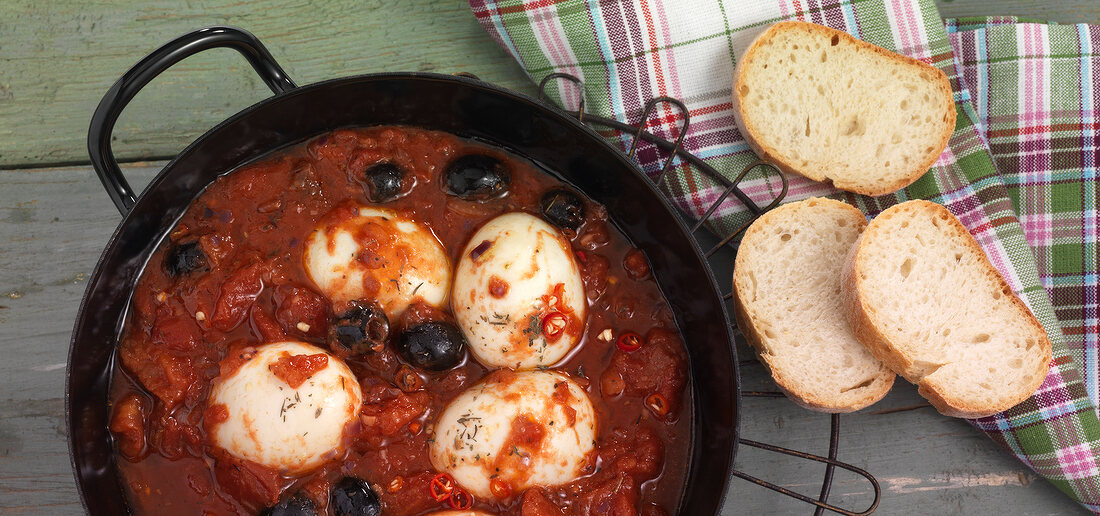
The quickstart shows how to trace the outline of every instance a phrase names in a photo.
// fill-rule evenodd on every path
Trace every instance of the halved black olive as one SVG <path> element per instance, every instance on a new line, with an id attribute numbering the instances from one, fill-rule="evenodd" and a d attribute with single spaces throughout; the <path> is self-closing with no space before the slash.
<path id="1" fill-rule="evenodd" d="M 208 270 L 208 261 L 197 241 L 176 244 L 170 249 L 165 257 L 164 265 L 169 276 L 176 277 L 188 274 L 195 271 L 204 271 Z"/>
<path id="2" fill-rule="evenodd" d="M 546 219 L 558 227 L 565 229 L 575 230 L 584 223 L 585 211 L 583 200 L 576 194 L 566 189 L 555 189 L 545 193 L 540 202 L 541 211 Z"/>
<path id="3" fill-rule="evenodd" d="M 329 328 L 328 339 L 330 345 L 333 349 L 342 348 L 355 356 L 368 354 L 383 349 L 389 333 L 389 322 L 385 313 L 376 303 L 364 301 L 352 301 L 349 308 L 337 316 Z"/>
<path id="4" fill-rule="evenodd" d="M 451 368 L 459 364 L 463 358 L 466 342 L 461 332 L 452 324 L 441 321 L 432 321 L 415 326 L 406 330 L 400 337 L 397 348 L 398 353 L 408 363 L 423 370 L 436 371 L 443 371 Z"/>
<path id="5" fill-rule="evenodd" d="M 462 199 L 480 201 L 502 196 L 508 192 L 511 178 L 508 168 L 499 160 L 490 156 L 482 155 L 467 155 L 458 158 L 451 163 L 445 171 L 445 183 L 447 192 Z"/>
<path id="6" fill-rule="evenodd" d="M 379 498 L 366 481 L 353 477 L 345 477 L 333 487 L 330 496 L 330 507 L 335 516 L 377 516 L 381 514 L 381 506 Z"/>
<path id="7" fill-rule="evenodd" d="M 373 203 L 383 203 L 394 200 L 401 195 L 403 188 L 403 179 L 406 173 L 402 168 L 394 164 L 382 162 L 371 166 L 364 171 L 362 181 L 367 199 Z"/>
<path id="8" fill-rule="evenodd" d="M 294 496 L 283 500 L 271 507 L 265 509 L 259 514 L 262 516 L 317 516 L 316 507 L 312 500 L 299 496 Z"/>

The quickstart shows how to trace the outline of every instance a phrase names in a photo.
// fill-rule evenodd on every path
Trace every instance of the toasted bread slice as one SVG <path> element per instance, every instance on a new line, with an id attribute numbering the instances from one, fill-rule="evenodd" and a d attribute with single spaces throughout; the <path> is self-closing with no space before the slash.
<path id="1" fill-rule="evenodd" d="M 942 205 L 915 199 L 887 209 L 870 223 L 847 260 L 844 271 L 843 294 L 846 314 L 859 340 L 891 369 L 919 387 L 918 391 L 944 415 L 970 418 L 983 417 L 1009 409 L 1033 394 L 1047 376 L 1052 346 L 1042 326 L 1002 278 L 965 227 Z"/>
<path id="2" fill-rule="evenodd" d="M 817 181 L 831 181 L 836 188 L 867 195 L 882 195 L 906 187 L 925 173 L 942 153 L 955 127 L 956 113 L 949 80 L 942 71 L 920 61 L 885 50 L 837 30 L 811 23 L 793 21 L 776 23 L 759 35 L 738 61 L 733 83 L 733 102 L 736 124 L 756 154 L 778 165 L 785 172 L 799 174 Z"/>
<path id="3" fill-rule="evenodd" d="M 856 411 L 881 399 L 891 388 L 895 375 L 858 341 L 843 314 L 840 296 L 840 273 L 849 250 L 867 223 L 864 214 L 848 204 L 828 199 L 816 198 L 783 205 L 761 216 L 745 233 L 736 258 L 734 273 L 735 315 L 739 327 L 781 389 L 795 402 L 809 409 L 835 413 Z"/>

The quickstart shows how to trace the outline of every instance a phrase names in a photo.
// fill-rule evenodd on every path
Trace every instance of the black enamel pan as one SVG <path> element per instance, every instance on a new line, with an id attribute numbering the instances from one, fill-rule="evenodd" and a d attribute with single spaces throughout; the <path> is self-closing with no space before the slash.
<path id="1" fill-rule="evenodd" d="M 533 161 L 604 205 L 620 230 L 649 257 L 655 277 L 672 308 L 689 353 L 694 402 L 691 412 L 693 436 L 688 476 L 678 509 L 681 514 L 715 514 L 720 511 L 736 449 L 740 398 L 733 334 L 711 271 L 680 218 L 633 162 L 573 117 L 528 97 L 469 78 L 425 73 L 392 73 L 361 75 L 297 87 L 252 34 L 230 27 L 212 27 L 184 35 L 153 52 L 128 71 L 108 92 L 93 115 L 88 140 L 92 164 L 123 217 L 97 263 L 80 306 L 72 338 L 67 372 L 66 409 L 72 464 L 84 505 L 89 514 L 122 514 L 127 512 L 109 433 L 107 394 L 114 352 L 133 287 L 150 255 L 191 201 L 215 178 L 270 152 L 337 128 L 391 124 L 411 125 L 481 140 Z M 109 143 L 115 120 L 131 98 L 154 77 L 186 57 L 214 47 L 230 47 L 242 53 L 276 95 L 235 114 L 206 133 L 174 158 L 139 196 L 132 191 L 115 160 Z"/>

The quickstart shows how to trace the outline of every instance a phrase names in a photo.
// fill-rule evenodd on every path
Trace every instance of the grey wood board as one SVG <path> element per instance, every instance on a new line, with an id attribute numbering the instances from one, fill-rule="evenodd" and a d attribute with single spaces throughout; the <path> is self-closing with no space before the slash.
<path id="1" fill-rule="evenodd" d="M 64 366 L 73 321 L 89 275 L 120 217 L 88 166 L 32 170 L 0 170 L 0 355 L 0 367 L 0 512 L 17 514 L 70 514 L 80 510 L 67 452 L 63 415 Z M 839 458 L 874 473 L 884 489 L 878 514 L 1084 514 L 1082 509 L 961 420 L 942 417 L 929 407 L 894 412 L 890 410 L 923 404 L 913 387 L 900 380 L 888 398 L 866 411 L 842 417 Z M 827 453 L 829 416 L 806 411 L 783 399 L 745 399 L 741 428 L 744 437 L 820 454 Z M 818 493 L 823 466 L 742 446 L 737 462 L 738 469 L 813 496 Z M 739 479 L 732 479 L 724 514 L 813 514 L 808 506 Z M 831 501 L 861 511 L 871 500 L 869 483 L 849 473 L 837 472 Z M 774 390 L 774 385 L 758 363 L 744 367 L 746 390 Z M 125 172 L 137 189 L 145 186 L 163 163 L 126 165 Z"/>
<path id="2" fill-rule="evenodd" d="M 255 32 L 299 84 L 368 72 L 399 71 L 471 72 L 490 82 L 528 94 L 535 88 L 515 62 L 479 26 L 466 3 L 460 0 L 328 0 L 324 2 L 298 2 L 291 0 L 194 0 L 182 3 L 171 0 L 95 2 L 0 0 L 0 166 L 25 167 L 86 162 L 85 137 L 91 114 L 105 91 L 133 64 L 160 45 L 185 32 L 213 24 L 233 24 Z M 229 49 L 216 49 L 185 60 L 149 84 L 123 113 L 115 130 L 113 144 L 120 160 L 167 158 L 222 119 L 270 95 L 241 57 Z M 957 0 L 948 2 L 938 1 L 942 16 L 1012 14 L 1063 22 L 1100 22 L 1100 3 L 1093 0 Z"/>

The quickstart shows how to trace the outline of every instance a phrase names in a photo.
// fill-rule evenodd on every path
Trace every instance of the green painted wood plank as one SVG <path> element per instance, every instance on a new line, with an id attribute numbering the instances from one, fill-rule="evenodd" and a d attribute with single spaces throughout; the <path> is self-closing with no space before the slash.
<path id="1" fill-rule="evenodd" d="M 85 142 L 89 117 L 102 95 L 125 70 L 158 45 L 189 30 L 213 24 L 235 24 L 257 33 L 295 80 L 302 84 L 360 73 L 401 70 L 446 72 L 469 71 L 491 82 L 529 93 L 534 89 L 517 65 L 484 33 L 462 0 L 331 0 L 310 3 L 287 0 L 232 0 L 71 2 L 24 0 L 0 0 L 0 166 L 21 167 L 49 164 L 87 162 Z M 240 57 L 230 50 L 215 50 L 186 60 L 148 86 L 124 113 L 115 132 L 115 150 L 122 161 L 171 156 L 215 123 L 269 94 Z M 1100 3 L 1093 0 L 938 1 L 945 16 L 1012 14 L 1068 22 L 1100 22 Z"/>
<path id="2" fill-rule="evenodd" d="M 1031 19 L 1044 20 L 1062 23 L 1100 23 L 1100 3 L 1095 0 L 955 0 L 935 0 L 941 14 L 944 18 L 1001 15 L 1010 15 Z"/>
<path id="3" fill-rule="evenodd" d="M 330 0 L 319 2 L 276 0 L 246 2 L 221 0 L 180 2 L 174 0 L 94 2 L 43 2 L 32 0 L 0 0 L 0 166 L 76 162 L 86 162 L 85 138 L 91 114 L 103 94 L 124 71 L 157 46 L 184 32 L 213 24 L 235 24 L 256 34 L 299 84 L 368 72 L 405 71 L 471 72 L 488 81 L 524 91 L 533 91 L 519 67 L 485 34 L 464 2 L 423 0 L 380 1 Z M 115 150 L 121 160 L 172 155 L 212 125 L 270 94 L 239 55 L 228 49 L 216 49 L 185 60 L 146 87 L 123 114 L 115 131 Z"/>

